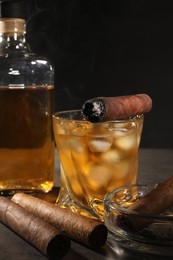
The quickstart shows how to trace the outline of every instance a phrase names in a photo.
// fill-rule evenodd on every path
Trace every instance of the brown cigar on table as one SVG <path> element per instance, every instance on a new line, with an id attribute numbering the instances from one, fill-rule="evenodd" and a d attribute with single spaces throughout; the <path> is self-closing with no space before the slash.
<path id="1" fill-rule="evenodd" d="M 58 229 L 36 216 L 25 209 L 19 205 L 13 202 L 9 199 L 5 197 L 0 197 L 0 221 L 14 231 L 23 238 L 44 254 L 48 256 L 51 259 L 59 259 L 66 254 L 70 247 L 70 240 L 62 234 Z"/>
<path id="2" fill-rule="evenodd" d="M 62 231 L 71 238 L 76 241 L 80 243 L 88 246 L 94 248 L 102 247 L 105 243 L 107 238 L 107 228 L 102 222 L 74 213 L 67 209 L 61 208 L 58 206 L 53 204 L 23 193 L 17 193 L 12 197 L 12 201 L 19 204 L 26 209 L 36 215 L 45 220 L 56 227 Z"/>
<path id="3" fill-rule="evenodd" d="M 109 121 L 119 119 L 127 118 L 131 116 L 135 116 L 136 115 L 145 113 L 150 111 L 152 107 L 152 99 L 146 94 L 138 94 L 134 95 L 121 96 L 113 97 L 97 97 L 93 99 L 88 100 L 83 104 L 82 109 L 83 114 L 85 118 L 91 122 L 96 123 L 94 122 Z"/>
<path id="4" fill-rule="evenodd" d="M 157 185 L 156 187 L 143 197 L 135 202 L 130 206 L 128 207 L 128 211 L 131 211 L 132 214 L 127 216 L 122 215 L 117 218 L 117 224 L 123 227 L 123 225 L 136 231 L 138 231 L 142 229 L 152 223 L 151 218 L 147 218 L 147 216 L 149 217 L 159 215 L 168 209 L 173 206 L 173 176 L 172 176 L 162 183 Z M 139 213 L 140 215 L 137 214 Z"/>

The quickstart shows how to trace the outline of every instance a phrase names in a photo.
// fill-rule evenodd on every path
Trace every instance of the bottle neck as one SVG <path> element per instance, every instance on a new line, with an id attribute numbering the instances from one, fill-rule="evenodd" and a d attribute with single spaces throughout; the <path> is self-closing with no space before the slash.
<path id="1" fill-rule="evenodd" d="M 28 47 L 26 43 L 25 32 L 26 34 L 25 27 L 26 27 L 25 20 L 21 19 L 11 18 L 0 18 L 0 49 L 2 54 L 2 50 L 3 51 L 11 53 L 21 52 L 20 51 L 24 52 Z"/>
<path id="2" fill-rule="evenodd" d="M 7 33 L 0 33 L 0 43 L 6 43 L 4 42 L 9 43 L 15 43 L 19 42 L 23 43 L 27 42 L 25 40 L 25 33 L 15 34 L 17 33 L 9 33 L 11 34 Z"/>

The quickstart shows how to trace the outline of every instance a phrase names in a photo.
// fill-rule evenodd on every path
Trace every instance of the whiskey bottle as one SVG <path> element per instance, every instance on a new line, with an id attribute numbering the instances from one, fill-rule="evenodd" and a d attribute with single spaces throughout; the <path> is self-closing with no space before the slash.
<path id="1" fill-rule="evenodd" d="M 52 119 L 54 96 L 54 70 L 52 64 L 45 58 L 35 54 L 31 51 L 29 46 L 26 41 L 26 22 L 24 17 L 23 8 L 25 5 L 24 1 L 8 1 L 1 1 L 0 28 L 0 195 L 11 195 L 16 192 L 20 191 L 29 193 L 38 192 L 46 192 L 50 191 L 54 183 L 54 146 L 52 126 Z"/>

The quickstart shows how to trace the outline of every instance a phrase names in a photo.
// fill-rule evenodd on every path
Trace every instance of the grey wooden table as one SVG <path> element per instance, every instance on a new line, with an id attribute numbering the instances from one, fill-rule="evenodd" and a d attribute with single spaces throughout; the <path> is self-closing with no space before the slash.
<path id="1" fill-rule="evenodd" d="M 139 170 L 138 183 L 144 184 L 150 182 L 160 182 L 164 180 L 173 174 L 173 150 L 161 149 L 140 149 L 139 158 Z M 110 245 L 109 239 L 107 243 L 101 250 L 97 251 L 89 249 L 74 242 L 72 242 L 71 248 L 67 254 L 63 259 L 66 260 L 109 260 L 113 259 L 120 260 L 135 260 L 139 259 L 144 260 L 156 259 L 161 260 L 173 259 L 173 257 L 158 256 L 143 254 L 139 254 L 126 249 L 119 246 L 118 244 L 114 244 L 113 249 Z M 47 258 L 25 241 L 2 224 L 0 222 L 0 260 L 40 260 L 46 260 Z M 56 180 L 57 184 L 59 182 L 58 169 L 58 164 L 56 167 L 56 174 L 57 172 Z"/>

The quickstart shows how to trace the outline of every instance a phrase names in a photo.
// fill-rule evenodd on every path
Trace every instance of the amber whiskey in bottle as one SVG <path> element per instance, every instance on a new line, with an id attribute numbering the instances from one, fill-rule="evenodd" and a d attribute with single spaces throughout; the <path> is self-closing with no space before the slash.
<path id="1" fill-rule="evenodd" d="M 0 195 L 11 195 L 16 192 L 21 191 L 29 193 L 38 192 L 47 192 L 52 189 L 54 182 L 54 145 L 52 129 L 52 120 L 54 93 L 54 71 L 52 65 L 47 59 L 38 56 L 32 53 L 25 39 L 26 23 L 24 19 L 14 17 L 10 18 L 0 18 Z"/>

